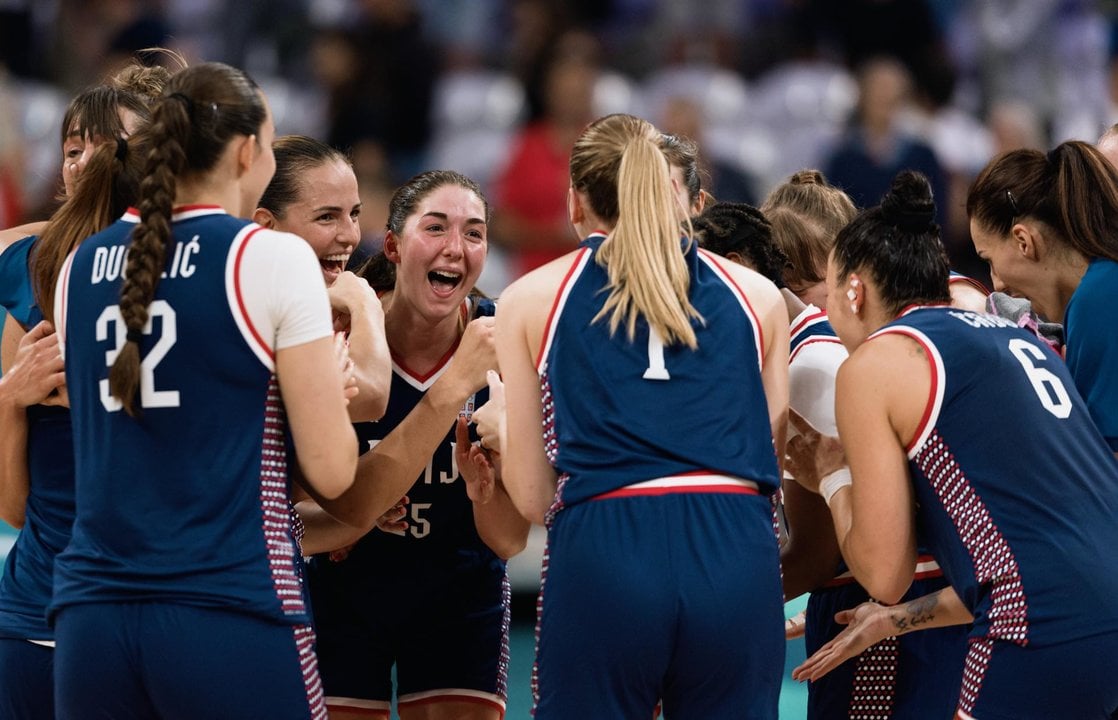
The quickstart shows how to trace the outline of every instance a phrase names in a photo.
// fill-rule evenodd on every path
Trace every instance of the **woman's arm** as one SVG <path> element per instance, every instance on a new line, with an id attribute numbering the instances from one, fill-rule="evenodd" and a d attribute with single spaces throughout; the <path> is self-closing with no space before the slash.
<path id="1" fill-rule="evenodd" d="M 354 529 L 350 534 L 354 541 L 372 529 L 380 517 L 400 500 L 414 483 L 454 422 L 468 398 L 484 386 L 486 371 L 496 366 L 493 344 L 493 318 L 479 318 L 469 324 L 453 357 L 442 374 L 407 417 L 373 448 L 358 459 L 356 476 L 351 487 L 340 496 L 330 499 L 311 493 L 315 500 L 329 515 Z M 313 513 L 303 517 L 308 537 L 321 530 L 318 523 L 323 517 Z"/>
<path id="2" fill-rule="evenodd" d="M 887 606 L 872 602 L 864 603 L 852 609 L 841 611 L 836 615 L 836 622 L 849 624 L 846 628 L 793 670 L 793 678 L 800 681 L 819 679 L 847 660 L 857 656 L 873 645 L 889 637 L 916 631 L 970 623 L 974 619 L 952 588 L 948 587 L 934 593 L 912 600 L 903 605 Z"/>
<path id="3" fill-rule="evenodd" d="M 65 377 L 57 336 L 49 323 L 41 322 L 24 335 L 22 329 L 9 315 L 5 323 L 4 336 L 10 339 L 22 334 L 12 354 L 6 344 L 3 360 L 4 373 L 0 380 L 0 454 L 0 518 L 16 528 L 22 527 L 25 517 L 25 505 L 30 486 L 27 458 L 28 429 L 26 411 L 31 405 L 43 403 L 51 394 L 64 385 Z"/>
<path id="4" fill-rule="evenodd" d="M 842 559 L 830 512 L 820 496 L 808 491 L 793 480 L 786 480 L 783 484 L 784 509 L 788 532 L 788 539 L 781 549 L 782 582 L 786 601 L 817 589 L 834 577 Z"/>
<path id="5" fill-rule="evenodd" d="M 529 328 L 533 313 L 538 314 L 542 306 L 540 297 L 534 297 L 531 287 L 518 282 L 503 294 L 497 313 L 497 353 L 503 379 L 503 393 L 505 405 L 505 428 L 501 452 L 503 481 L 513 504 L 522 516 L 533 522 L 541 525 L 554 500 L 556 489 L 556 473 L 546 458 L 542 430 L 543 426 L 540 381 L 534 362 L 534 349 L 538 342 L 533 342 Z M 491 384 L 490 403 L 502 393 Z"/>
<path id="6" fill-rule="evenodd" d="M 836 420 L 853 483 L 832 495 L 830 507 L 842 553 L 856 579 L 873 598 L 895 604 L 911 584 L 916 555 L 913 491 L 903 439 L 911 438 L 919 424 L 930 391 L 930 372 L 925 356 L 911 339 L 887 334 L 858 349 L 839 370 L 836 391 Z"/>
<path id="7" fill-rule="evenodd" d="M 467 494 L 472 502 L 475 525 L 482 540 L 500 557 L 506 560 L 522 551 L 526 545 L 530 524 L 516 509 L 499 478 L 499 453 L 494 454 L 492 459 L 479 447 L 470 442 L 467 421 L 461 417 L 457 420 L 455 454 L 457 464 L 467 488 Z"/>
<path id="8" fill-rule="evenodd" d="M 366 280 L 348 272 L 343 272 L 328 290 L 331 306 L 335 314 L 335 330 L 347 330 L 349 357 L 353 360 L 355 377 L 359 391 L 349 404 L 349 416 L 353 422 L 373 421 L 381 418 L 386 410 L 391 380 L 391 359 L 384 329 L 384 314 L 381 302 Z"/>
<path id="9" fill-rule="evenodd" d="M 335 343 L 341 342 L 340 336 L 322 338 L 279 350 L 276 354 L 276 371 L 301 473 L 308 491 L 325 498 L 339 497 L 352 485 L 357 456 L 356 435 L 347 415 L 343 374 L 337 367 Z"/>

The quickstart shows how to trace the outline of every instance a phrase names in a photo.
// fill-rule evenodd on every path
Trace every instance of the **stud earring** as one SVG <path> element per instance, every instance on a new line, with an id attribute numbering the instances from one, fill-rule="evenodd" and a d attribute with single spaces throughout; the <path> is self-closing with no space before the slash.
<path id="1" fill-rule="evenodd" d="M 848 289 L 847 294 L 846 294 L 849 300 L 854 301 L 856 298 L 856 294 L 854 290 L 855 289 Z"/>
<path id="2" fill-rule="evenodd" d="M 859 313 L 858 312 L 858 307 L 856 303 L 851 303 L 851 311 L 855 314 Z"/>

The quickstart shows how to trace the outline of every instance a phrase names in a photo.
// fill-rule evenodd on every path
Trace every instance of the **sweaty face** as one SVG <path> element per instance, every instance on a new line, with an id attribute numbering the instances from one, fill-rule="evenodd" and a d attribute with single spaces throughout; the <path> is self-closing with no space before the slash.
<path id="1" fill-rule="evenodd" d="M 397 278 L 393 304 L 402 300 L 412 305 L 422 316 L 437 321 L 455 313 L 482 271 L 487 251 L 486 209 L 481 199 L 471 189 L 451 184 L 436 188 L 418 202 L 414 211 L 407 219 L 400 235 L 390 234 L 386 241 L 386 254 L 397 266 Z"/>
<path id="2" fill-rule="evenodd" d="M 300 235 L 309 243 L 319 260 L 326 284 L 330 286 L 344 270 L 351 254 L 360 240 L 359 216 L 361 211 L 361 204 L 356 177 L 351 167 L 343 160 L 329 160 L 301 174 L 299 196 L 284 211 L 284 218 L 275 220 L 275 229 Z"/>

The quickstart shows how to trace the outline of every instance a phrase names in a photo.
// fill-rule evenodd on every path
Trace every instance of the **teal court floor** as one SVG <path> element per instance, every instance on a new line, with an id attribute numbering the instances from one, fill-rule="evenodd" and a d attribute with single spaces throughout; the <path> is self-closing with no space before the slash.
<path id="1" fill-rule="evenodd" d="M 508 720 L 529 720 L 531 708 L 530 678 L 534 652 L 534 626 L 529 619 L 514 621 L 510 634 L 510 666 L 508 706 L 506 716 Z M 785 664 L 785 673 L 780 702 L 780 719 L 785 720 L 800 720 L 806 716 L 807 687 L 791 679 L 791 670 L 804 660 L 804 645 L 801 639 L 788 643 Z M 0 521 L 0 559 L 4 558 L 16 537 L 16 532 Z M 786 606 L 786 615 L 790 616 L 804 608 L 807 600 L 796 600 Z"/>

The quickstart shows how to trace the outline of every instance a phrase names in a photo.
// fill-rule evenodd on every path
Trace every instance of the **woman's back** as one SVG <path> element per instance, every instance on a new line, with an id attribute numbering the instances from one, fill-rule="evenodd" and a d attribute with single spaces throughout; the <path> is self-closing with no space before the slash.
<path id="1" fill-rule="evenodd" d="M 329 334 L 326 297 L 309 247 L 298 237 L 271 232 L 214 208 L 192 208 L 174 213 L 165 271 L 149 307 L 149 322 L 139 339 L 142 355 L 138 418 L 127 416 L 104 377 L 127 335 L 118 304 L 122 262 L 138 216 L 131 214 L 80 246 L 62 286 L 67 368 L 79 466 L 75 483 L 79 513 L 72 544 L 59 559 L 55 607 L 91 599 L 120 600 L 157 597 L 188 604 L 235 605 L 264 616 L 305 618 L 288 515 L 285 426 L 275 374 L 275 351 Z"/>
<path id="2" fill-rule="evenodd" d="M 604 320 L 595 321 L 603 306 L 609 275 L 595 260 L 604 237 L 592 234 L 577 257 L 572 273 L 560 288 L 543 339 L 537 365 L 545 386 L 544 419 L 550 458 L 558 473 L 575 477 L 560 490 L 560 498 L 566 505 L 636 482 L 672 475 L 705 472 L 746 478 L 770 489 L 779 483 L 761 371 L 765 342 L 760 321 L 742 290 L 726 272 L 727 261 L 693 247 L 685 254 L 690 277 L 689 298 L 705 320 L 692 322 L 699 345 L 693 350 L 681 344 L 666 346 L 643 320 L 632 340 L 620 332 L 612 333 Z"/>
<path id="3" fill-rule="evenodd" d="M 916 308 L 873 335 L 900 333 L 916 339 L 923 347 L 934 372 L 925 420 L 907 450 L 928 542 L 953 586 L 976 618 L 974 634 L 1035 646 L 1118 630 L 1118 612 L 1103 611 L 1118 589 L 1118 577 L 1109 571 L 1111 550 L 1118 541 L 1117 465 L 1093 423 L 1060 358 L 1029 333 L 1000 318 L 945 308 Z M 1014 432 L 989 432 L 991 427 L 1004 427 L 1007 418 L 1013 418 Z"/>

